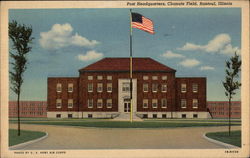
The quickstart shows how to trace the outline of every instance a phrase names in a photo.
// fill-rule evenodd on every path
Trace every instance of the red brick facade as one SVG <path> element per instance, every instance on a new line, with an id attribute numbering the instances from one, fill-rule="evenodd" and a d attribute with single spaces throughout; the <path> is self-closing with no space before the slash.
<path id="1" fill-rule="evenodd" d="M 129 79 L 129 58 L 105 58 L 84 68 L 79 70 L 79 77 L 65 78 L 67 77 L 53 77 L 48 78 L 48 112 L 76 112 L 80 113 L 87 112 L 118 112 L 119 105 L 119 99 L 118 95 L 119 91 L 119 80 L 124 79 Z M 206 101 L 206 78 L 176 78 L 175 75 L 176 70 L 168 67 L 150 58 L 135 58 L 133 61 L 133 79 L 136 79 L 137 83 L 136 100 L 137 113 L 150 112 L 207 112 Z M 181 108 L 181 100 L 186 99 L 186 108 Z M 181 92 L 181 84 L 186 84 L 186 92 Z M 73 100 L 73 107 L 68 108 L 69 99 Z M 73 85 L 73 92 L 68 92 L 69 84 Z M 143 99 L 148 101 L 147 107 L 143 107 Z M 193 84 L 196 84 L 197 91 L 193 93 Z M 108 108 L 108 100 L 112 100 L 112 106 Z M 112 91 L 107 90 L 107 85 L 112 85 Z M 57 86 L 61 84 L 61 91 L 57 92 Z M 196 101 L 197 107 L 193 107 L 194 98 Z M 147 90 L 143 90 L 143 86 L 148 87 Z M 97 103 L 99 98 L 103 103 Z M 98 86 L 99 84 L 99 90 L 103 90 L 98 93 Z M 167 100 L 165 105 L 162 100 Z M 93 104 L 93 107 L 87 107 Z M 153 107 L 153 99 L 155 103 Z M 91 92 L 88 91 L 90 87 Z"/>
<path id="2" fill-rule="evenodd" d="M 213 118 L 228 118 L 229 116 L 228 117 L 229 112 L 229 108 L 228 101 L 208 101 L 207 104 L 207 106 Z M 231 118 L 241 118 L 241 101 L 232 101 L 231 108 Z"/>
<path id="3" fill-rule="evenodd" d="M 47 102 L 45 101 L 20 101 L 20 117 L 47 117 Z M 17 102 L 15 101 L 9 101 L 9 117 L 17 117 Z"/>

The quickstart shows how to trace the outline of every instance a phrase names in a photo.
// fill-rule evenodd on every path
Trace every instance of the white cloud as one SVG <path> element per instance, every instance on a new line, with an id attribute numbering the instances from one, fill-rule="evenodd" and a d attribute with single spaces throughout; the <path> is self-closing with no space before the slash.
<path id="1" fill-rule="evenodd" d="M 200 69 L 201 70 L 203 71 L 208 70 L 214 70 L 215 68 L 211 66 L 201 66 Z"/>
<path id="2" fill-rule="evenodd" d="M 85 55 L 81 54 L 78 55 L 77 58 L 82 61 L 88 61 L 98 59 L 103 57 L 104 56 L 103 53 L 100 53 L 93 50 L 89 51 L 87 51 Z"/>
<path id="3" fill-rule="evenodd" d="M 234 54 L 235 50 L 238 53 L 240 53 L 240 51 L 238 47 L 233 47 L 231 44 L 231 37 L 227 34 L 219 34 L 216 36 L 205 45 L 199 45 L 187 42 L 183 47 L 179 48 L 177 48 L 178 50 L 189 51 L 193 51 L 197 50 L 204 51 L 210 53 L 218 53 L 231 55 Z"/>
<path id="4" fill-rule="evenodd" d="M 200 61 L 199 61 L 195 59 L 186 59 L 181 62 L 179 64 L 185 67 L 192 67 L 196 66 L 200 64 Z"/>
<path id="5" fill-rule="evenodd" d="M 167 58 L 184 58 L 184 56 L 180 54 L 176 53 L 173 53 L 172 51 L 168 51 L 164 53 L 160 56 Z"/>
<path id="6" fill-rule="evenodd" d="M 73 30 L 72 26 L 68 23 L 64 23 L 66 24 L 54 24 L 51 29 L 47 32 L 41 32 L 39 42 L 42 48 L 49 49 L 57 49 L 69 46 L 91 47 L 92 47 L 99 43 L 98 41 L 94 40 L 89 40 L 86 38 L 75 33 L 75 35 L 72 34 Z"/>

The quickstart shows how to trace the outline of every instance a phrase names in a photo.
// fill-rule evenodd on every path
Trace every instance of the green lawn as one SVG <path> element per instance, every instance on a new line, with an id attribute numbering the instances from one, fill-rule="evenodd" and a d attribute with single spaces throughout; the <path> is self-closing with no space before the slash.
<path id="1" fill-rule="evenodd" d="M 32 140 L 39 138 L 46 135 L 47 134 L 43 132 L 31 131 L 21 130 L 21 135 L 19 136 L 17 135 L 18 131 L 15 129 L 9 129 L 9 146 L 17 145 L 18 144 Z"/>
<path id="2" fill-rule="evenodd" d="M 24 120 L 21 120 L 21 123 L 28 124 L 35 124 L 52 125 L 73 126 L 91 127 L 112 128 L 164 128 L 185 127 L 191 127 L 222 126 L 226 126 L 228 125 L 227 121 L 219 121 L 215 122 L 214 120 L 208 121 L 210 120 L 190 120 L 176 119 L 172 120 L 170 119 L 160 120 L 156 119 L 152 120 L 150 119 L 143 121 L 134 122 L 132 123 L 128 121 L 116 121 L 105 119 L 42 119 L 37 120 L 35 119 L 28 119 Z M 239 122 L 233 122 L 232 125 L 241 125 L 241 123 Z M 13 123 L 16 123 L 16 120 L 12 120 L 9 122 Z"/>
<path id="3" fill-rule="evenodd" d="M 225 143 L 234 145 L 240 147 L 241 147 L 241 132 L 240 130 L 238 131 L 231 131 L 231 133 L 230 137 L 228 132 L 223 132 L 207 133 L 206 135 L 207 137 L 220 141 Z"/>

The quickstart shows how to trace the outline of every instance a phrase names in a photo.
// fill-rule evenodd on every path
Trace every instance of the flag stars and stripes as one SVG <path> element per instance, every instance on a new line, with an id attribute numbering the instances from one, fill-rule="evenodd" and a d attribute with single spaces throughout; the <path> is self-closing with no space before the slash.
<path id="1" fill-rule="evenodd" d="M 151 34 L 152 34 L 156 33 L 154 32 L 153 21 L 145 17 L 140 14 L 136 13 L 132 13 L 132 27 L 135 28 L 140 29 L 147 32 Z"/>

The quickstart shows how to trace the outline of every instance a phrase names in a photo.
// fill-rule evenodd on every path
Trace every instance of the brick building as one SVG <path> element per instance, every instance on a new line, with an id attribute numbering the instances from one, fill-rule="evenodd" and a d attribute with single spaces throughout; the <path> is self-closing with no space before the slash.
<path id="1" fill-rule="evenodd" d="M 213 118 L 228 118 L 229 110 L 229 108 L 228 101 L 208 101 L 207 104 L 207 106 Z M 232 101 L 231 108 L 231 118 L 241 118 L 241 101 Z"/>
<path id="2" fill-rule="evenodd" d="M 130 112 L 130 90 L 129 67 L 129 58 L 105 58 L 79 70 L 79 77 L 48 77 L 48 111 L 47 116 L 51 118 L 72 118 L 121 118 L 128 119 Z M 206 101 L 206 78 L 202 77 L 188 78 L 176 78 L 175 73 L 177 71 L 150 58 L 133 58 L 133 77 L 132 98 L 133 114 L 134 118 L 207 118 L 211 115 L 207 112 Z"/>
<path id="3" fill-rule="evenodd" d="M 47 101 L 20 101 L 20 117 L 47 117 Z M 9 117 L 17 117 L 17 102 L 15 101 L 9 101 Z"/>

